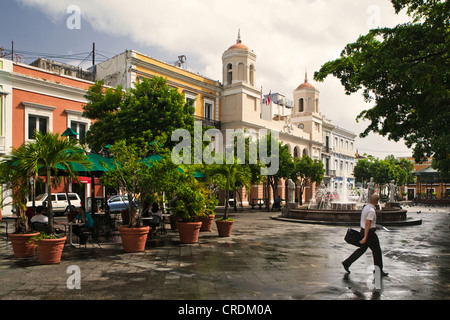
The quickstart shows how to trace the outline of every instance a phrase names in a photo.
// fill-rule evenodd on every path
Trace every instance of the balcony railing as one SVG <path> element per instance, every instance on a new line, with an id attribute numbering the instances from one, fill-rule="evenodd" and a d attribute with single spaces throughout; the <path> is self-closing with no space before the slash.
<path id="1" fill-rule="evenodd" d="M 211 119 L 199 116 L 194 115 L 194 119 L 198 121 L 202 121 L 202 125 L 205 127 L 213 127 L 220 130 L 221 128 L 221 123 L 222 122 Z"/>
<path id="2" fill-rule="evenodd" d="M 325 175 L 325 176 L 330 177 L 336 177 L 336 170 L 326 170 Z"/>

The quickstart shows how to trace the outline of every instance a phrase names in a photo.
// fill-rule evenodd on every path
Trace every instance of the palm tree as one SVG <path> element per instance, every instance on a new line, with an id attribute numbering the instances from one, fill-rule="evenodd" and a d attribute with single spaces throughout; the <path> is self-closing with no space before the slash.
<path id="1" fill-rule="evenodd" d="M 26 213 L 26 198 L 28 191 L 28 180 L 29 176 L 26 170 L 23 168 L 21 160 L 23 158 L 24 150 L 24 145 L 23 145 L 17 149 L 13 148 L 10 154 L 6 155 L 0 163 L 0 183 L 3 187 L 2 189 L 7 193 L 5 198 L 2 197 L 2 206 L 4 200 L 10 197 L 12 198 L 12 204 L 14 207 L 18 217 L 16 224 L 16 233 L 27 233 L 29 229 Z"/>
<path id="2" fill-rule="evenodd" d="M 212 182 L 218 185 L 221 189 L 225 191 L 225 211 L 223 219 L 228 219 L 228 212 L 229 192 L 238 190 L 240 188 L 244 187 L 250 190 L 252 177 L 251 171 L 248 165 L 242 164 L 238 164 L 236 158 L 234 158 L 234 162 L 231 164 L 213 164 L 205 166 L 205 173 L 208 179 Z"/>
<path id="3" fill-rule="evenodd" d="M 79 146 L 78 141 L 74 139 L 62 138 L 58 134 L 36 132 L 35 140 L 24 145 L 21 157 L 21 163 L 23 167 L 30 176 L 37 176 L 39 171 L 44 171 L 47 179 L 47 189 L 48 199 L 51 197 L 51 180 L 52 174 L 58 176 L 58 170 L 64 170 L 69 177 L 77 177 L 77 172 L 73 169 L 74 164 L 78 164 L 87 169 L 91 169 L 92 163 L 86 157 L 84 149 Z M 53 231 L 53 219 L 52 202 L 48 201 L 49 217 L 49 228 Z"/>

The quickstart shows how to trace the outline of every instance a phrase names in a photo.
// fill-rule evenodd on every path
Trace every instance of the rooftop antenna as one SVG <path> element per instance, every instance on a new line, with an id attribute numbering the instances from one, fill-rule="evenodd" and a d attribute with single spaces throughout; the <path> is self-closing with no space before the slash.
<path id="1" fill-rule="evenodd" d="M 178 61 L 174 64 L 178 67 L 183 69 L 183 65 L 184 67 L 186 62 L 186 57 L 185 55 L 181 55 L 179 56 L 178 57 Z"/>

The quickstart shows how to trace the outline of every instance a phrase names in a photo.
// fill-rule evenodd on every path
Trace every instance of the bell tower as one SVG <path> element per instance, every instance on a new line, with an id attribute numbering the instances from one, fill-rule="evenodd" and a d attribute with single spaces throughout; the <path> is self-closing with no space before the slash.
<path id="1" fill-rule="evenodd" d="M 244 44 L 242 43 L 240 31 L 239 29 L 236 43 L 229 47 L 222 55 L 223 75 L 223 100 L 221 118 L 221 123 L 244 121 L 260 116 L 260 104 L 261 90 L 256 87 L 256 54 Z"/>
<path id="2" fill-rule="evenodd" d="M 305 78 L 304 82 L 295 89 L 293 93 L 294 101 L 294 105 L 293 114 L 301 114 L 307 112 L 320 113 L 319 104 L 319 90 L 315 88 L 312 84 L 308 82 L 307 74 L 305 71 Z"/>

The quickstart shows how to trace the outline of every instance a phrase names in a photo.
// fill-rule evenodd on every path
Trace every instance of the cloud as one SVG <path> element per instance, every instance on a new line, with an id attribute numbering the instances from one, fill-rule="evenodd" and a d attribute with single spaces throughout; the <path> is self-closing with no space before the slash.
<path id="1" fill-rule="evenodd" d="M 159 48 L 175 57 L 181 54 L 186 55 L 189 63 L 201 74 L 216 80 L 222 80 L 221 57 L 224 51 L 235 42 L 239 28 L 241 31 L 242 41 L 257 54 L 257 63 L 256 86 L 262 86 L 265 93 L 269 91 L 278 92 L 291 99 L 294 90 L 303 80 L 306 69 L 311 83 L 314 71 L 318 70 L 322 64 L 337 57 L 346 44 L 356 40 L 358 35 L 367 33 L 370 27 L 375 25 L 392 26 L 407 21 L 405 14 L 396 15 L 389 0 L 193 0 L 184 1 L 178 0 L 114 0 L 104 1 L 82 0 L 17 0 L 25 5 L 35 7 L 55 22 L 68 19 L 67 6 L 78 5 L 82 16 L 82 23 L 89 23 L 94 30 L 108 35 L 126 37 L 143 46 L 151 46 Z M 323 113 L 336 124 L 352 130 L 357 126 L 359 134 L 365 126 L 355 125 L 355 118 L 366 106 L 360 94 L 345 96 L 343 88 L 336 79 L 326 79 L 324 83 L 314 83 L 321 92 L 321 108 Z"/>

